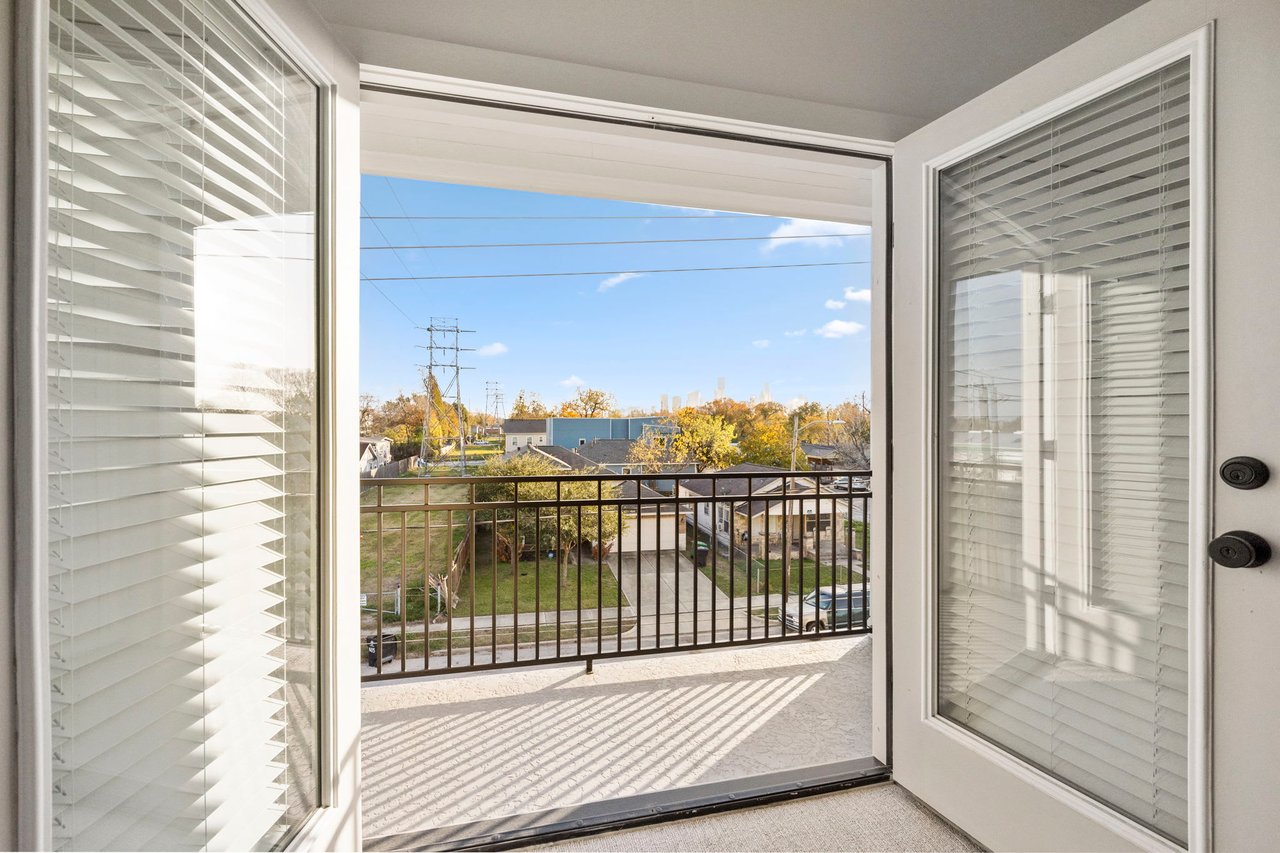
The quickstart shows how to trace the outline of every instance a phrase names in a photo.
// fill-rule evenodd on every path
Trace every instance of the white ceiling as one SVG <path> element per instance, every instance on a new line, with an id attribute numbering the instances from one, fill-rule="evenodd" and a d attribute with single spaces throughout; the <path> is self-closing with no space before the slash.
<path id="1" fill-rule="evenodd" d="M 519 0 L 311 0 L 329 23 L 362 30 L 365 38 L 352 48 L 359 60 L 371 63 L 369 31 L 552 61 L 909 118 L 915 127 L 943 114 L 1141 4 L 1142 0 Z M 484 80 L 519 85 L 519 80 Z"/>

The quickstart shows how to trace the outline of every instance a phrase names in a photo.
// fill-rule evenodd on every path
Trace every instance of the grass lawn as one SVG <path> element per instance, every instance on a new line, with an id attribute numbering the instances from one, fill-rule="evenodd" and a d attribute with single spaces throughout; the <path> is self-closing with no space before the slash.
<path id="1" fill-rule="evenodd" d="M 383 527 L 381 538 L 382 591 L 390 594 L 403 579 L 406 590 L 404 606 L 409 619 L 422 619 L 425 571 L 424 556 L 426 543 L 425 512 L 419 511 L 381 513 Z M 466 535 L 467 514 L 454 511 L 452 527 L 446 511 L 431 512 L 430 558 L 427 564 L 433 573 L 439 573 L 447 567 L 454 550 Z M 378 513 L 361 513 L 360 555 L 361 591 L 369 595 L 368 607 L 376 612 L 377 604 L 379 552 Z M 393 618 L 389 614 L 393 607 L 393 596 L 385 595 L 383 603 L 384 619 Z M 403 537 L 401 527 L 402 519 L 404 523 Z"/>
<path id="2" fill-rule="evenodd" d="M 473 460 L 484 460 L 495 456 L 499 456 L 505 451 L 502 442 L 487 442 L 479 444 L 466 445 L 466 457 L 469 462 Z M 456 447 L 439 457 L 445 460 L 457 460 L 461 458 L 461 450 Z"/>
<path id="3" fill-rule="evenodd" d="M 535 560 L 520 560 L 514 571 L 510 562 L 499 561 L 495 568 L 492 557 L 491 538 L 482 533 L 476 542 L 475 603 L 475 616 L 492 616 L 496 574 L 497 614 L 515 613 L 514 605 L 518 600 L 519 612 L 550 611 L 557 609 L 556 594 L 559 576 L 555 558 L 548 559 L 544 554 L 540 562 Z M 584 553 L 581 565 L 581 601 L 584 609 L 617 608 L 619 593 L 617 580 L 607 563 L 601 563 L 598 573 L 596 560 Z M 559 610 L 575 609 L 578 605 L 579 568 L 570 562 L 565 569 L 566 579 L 560 590 Z M 457 617 L 469 617 L 471 613 L 471 577 L 464 574 L 460 600 L 454 612 Z"/>
<path id="4" fill-rule="evenodd" d="M 796 557 L 791 560 L 789 591 L 794 594 L 812 591 L 816 583 L 830 588 L 834 576 L 837 586 L 847 583 L 861 583 L 862 573 L 844 566 L 835 567 L 825 564 L 816 564 L 812 558 L 807 557 L 802 560 Z M 740 597 L 748 594 L 748 573 L 745 559 L 738 558 L 730 565 L 730 559 L 721 553 L 716 568 L 709 563 L 700 569 L 707 577 L 713 580 L 722 592 Z M 756 585 L 749 588 L 752 594 L 762 594 L 766 589 L 774 594 L 783 591 L 783 561 L 780 557 L 768 560 L 767 581 L 760 569 L 765 563 L 761 560 L 752 561 L 757 568 Z"/>

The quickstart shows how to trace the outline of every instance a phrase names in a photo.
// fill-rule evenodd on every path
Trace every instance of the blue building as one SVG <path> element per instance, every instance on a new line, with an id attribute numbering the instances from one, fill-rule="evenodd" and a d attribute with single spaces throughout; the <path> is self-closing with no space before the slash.
<path id="1" fill-rule="evenodd" d="M 573 449 L 583 446 L 596 439 L 638 440 L 646 430 L 662 423 L 665 418 L 658 416 L 641 417 L 593 418 L 571 418 L 555 417 L 547 418 L 547 444 Z"/>

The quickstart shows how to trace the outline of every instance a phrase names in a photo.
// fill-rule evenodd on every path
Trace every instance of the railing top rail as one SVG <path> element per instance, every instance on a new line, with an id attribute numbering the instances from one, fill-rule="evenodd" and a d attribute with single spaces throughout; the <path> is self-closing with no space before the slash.
<path id="1" fill-rule="evenodd" d="M 727 479 L 762 481 L 777 479 L 841 478 L 854 479 L 872 478 L 871 470 L 823 470 L 819 471 L 745 471 L 741 472 L 729 471 L 686 473 L 662 472 L 621 474 L 609 472 L 582 474 L 561 474 L 510 476 L 436 476 L 386 479 L 374 478 L 361 478 L 360 483 L 370 485 L 445 485 L 466 484 L 483 485 L 488 483 L 587 482 L 607 481 L 632 482 L 656 479 L 686 481 Z"/>

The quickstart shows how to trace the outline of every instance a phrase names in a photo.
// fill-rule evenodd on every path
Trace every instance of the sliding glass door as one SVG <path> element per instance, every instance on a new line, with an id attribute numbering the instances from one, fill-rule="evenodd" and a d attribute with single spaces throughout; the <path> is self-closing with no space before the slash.
<path id="1" fill-rule="evenodd" d="M 283 845 L 318 804 L 317 483 L 317 239 L 318 89 L 232 0 L 51 0 L 48 37 L 48 631 L 52 724 L 52 840 L 57 849 L 268 849 Z"/>

